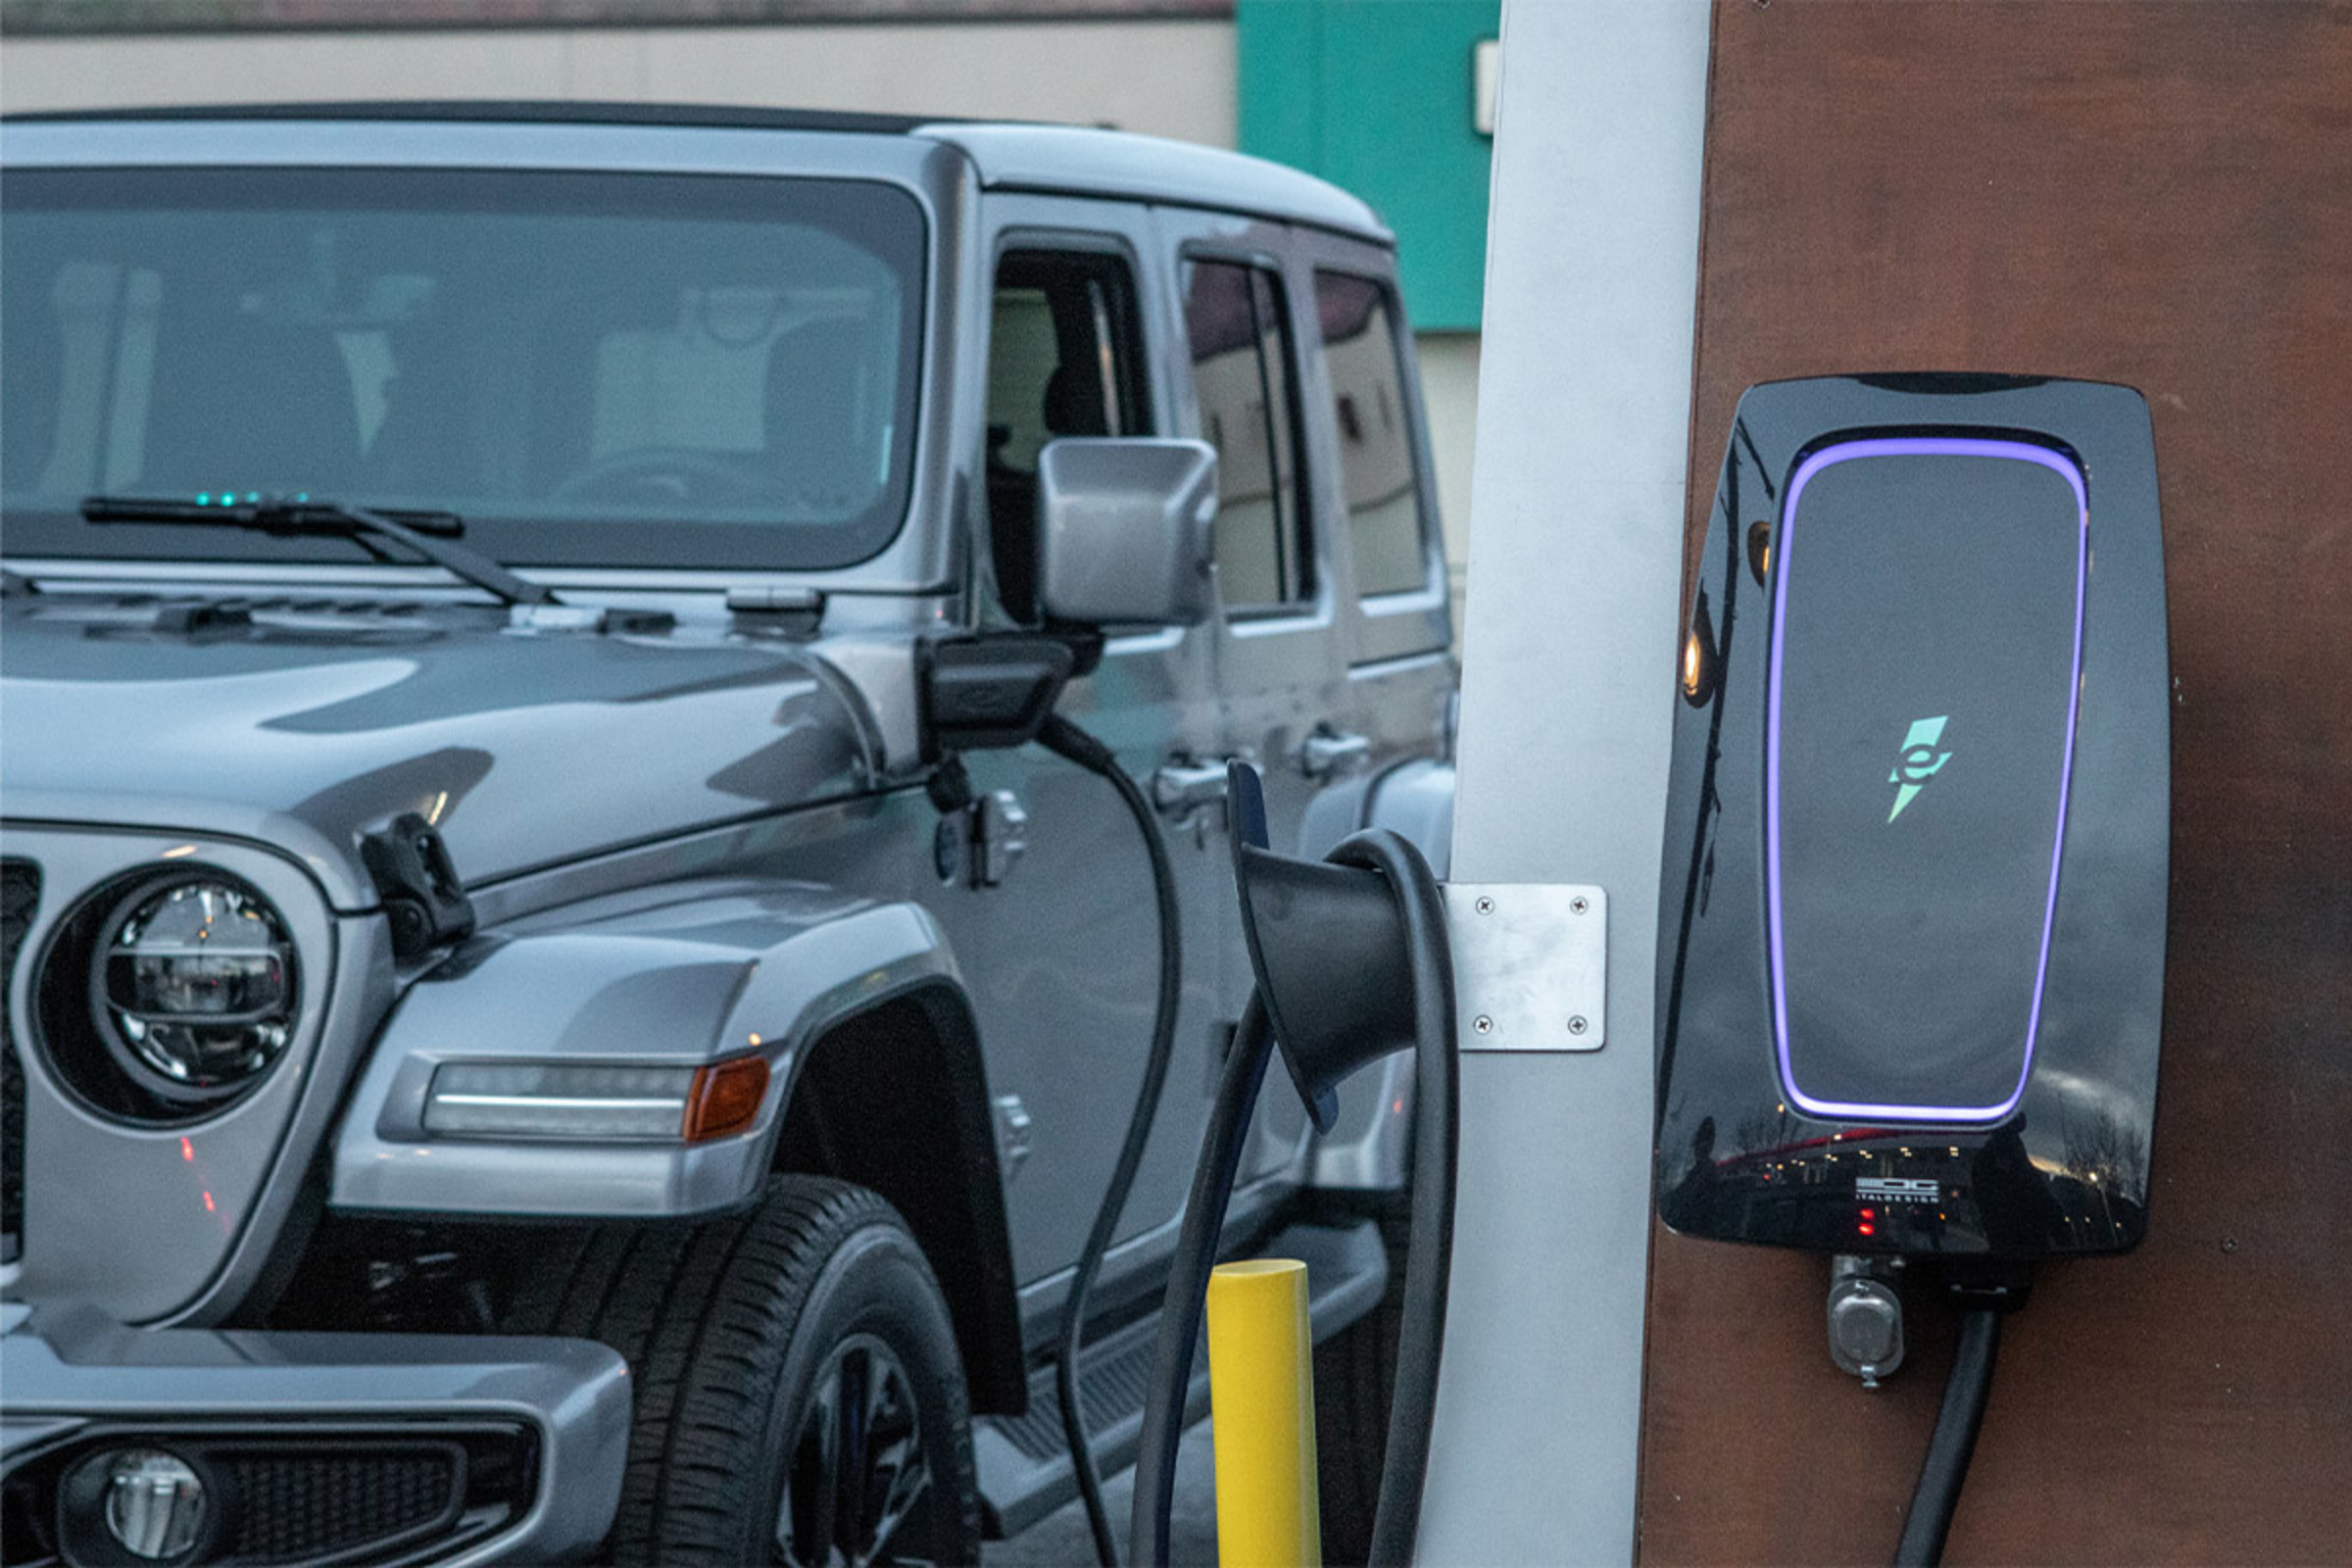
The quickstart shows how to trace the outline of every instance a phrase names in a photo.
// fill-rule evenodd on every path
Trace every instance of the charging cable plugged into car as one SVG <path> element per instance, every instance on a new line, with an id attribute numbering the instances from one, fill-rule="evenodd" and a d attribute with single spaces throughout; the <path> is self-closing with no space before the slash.
<path id="1" fill-rule="evenodd" d="M 1175 1461 L 1208 1282 L 1266 1064 L 1277 1048 L 1318 1132 L 1334 1125 L 1337 1085 L 1355 1070 L 1401 1049 L 1415 1052 L 1414 1179 L 1398 1355 L 1369 1561 L 1409 1561 L 1427 1459 L 1450 1255 L 1457 1066 L 1452 977 L 1444 896 L 1426 860 L 1407 839 L 1385 829 L 1353 834 L 1319 863 L 1272 854 L 1261 783 L 1253 767 L 1235 762 L 1228 777 L 1235 867 L 1256 984 L 1219 1085 L 1170 1275 L 1140 1443 L 1129 1561 L 1166 1564 Z M 1118 1568 L 1117 1547 L 1083 1418 L 1078 1378 L 1089 1293 L 1123 1210 L 1160 1103 L 1172 1052 L 1183 964 L 1174 877 L 1151 802 L 1102 742 L 1054 708 L 1064 684 L 1099 655 L 1100 641 L 1052 633 L 985 632 L 928 642 L 918 662 L 932 801 L 945 814 L 969 809 L 975 799 L 959 752 L 1036 742 L 1111 784 L 1134 819 L 1151 859 L 1159 930 L 1159 976 L 1152 1042 L 1120 1150 L 1072 1277 L 1055 1352 L 1055 1391 L 1066 1446 L 1100 1563 Z"/>
<path id="2" fill-rule="evenodd" d="M 1074 1475 L 1102 1568 L 1118 1568 L 1115 1542 L 1083 1416 L 1078 1374 L 1089 1296 L 1133 1186 L 1161 1100 L 1172 1055 L 1183 972 L 1181 925 L 1173 868 L 1152 804 L 1107 746 L 1053 707 L 1068 679 L 1100 659 L 1100 637 L 1002 632 L 936 640 L 923 645 L 918 660 L 931 800 L 946 819 L 972 809 L 976 801 L 960 756 L 962 750 L 1036 743 L 1109 783 L 1134 820 L 1150 860 L 1157 933 L 1157 979 L 1152 1039 L 1122 1144 L 1072 1275 L 1055 1351 L 1055 1394 Z"/>
<path id="3" fill-rule="evenodd" d="M 1105 744 L 1054 708 L 1069 680 L 1093 672 L 1103 655 L 1103 625 L 1138 622 L 1197 624 L 1210 608 L 1203 569 L 1215 501 L 1215 450 L 1195 440 L 1063 438 L 1041 449 L 1038 508 L 1039 600 L 1050 618 L 1047 630 L 994 629 L 929 639 L 917 646 L 915 673 L 929 796 L 946 822 L 980 809 L 960 754 L 1036 743 L 1109 783 L 1134 822 L 1150 861 L 1157 935 L 1156 986 L 1151 1042 L 1119 1152 L 1072 1273 L 1055 1347 L 1054 1387 L 1061 1426 L 1097 1556 L 1103 1568 L 1118 1568 L 1116 1542 L 1084 1418 L 1079 1373 L 1090 1294 L 1129 1198 L 1160 1105 L 1172 1057 L 1183 978 L 1181 920 L 1174 872 L 1152 802 Z M 988 834 L 975 849 L 978 878 L 987 882 Z M 1102 569 L 1103 550 L 1122 547 L 1123 559 Z"/>
<path id="4" fill-rule="evenodd" d="M 1115 1540 L 1085 1426 L 1079 1379 L 1089 1295 L 1129 1197 L 1161 1102 L 1172 1054 L 1182 977 L 1181 924 L 1172 866 L 1152 805 L 1105 745 L 1062 715 L 1054 714 L 1041 727 L 1038 743 L 1110 783 L 1135 820 L 1151 860 L 1158 935 L 1158 972 L 1152 1034 L 1144 1071 L 1113 1170 L 1071 1276 L 1055 1356 L 1055 1399 L 1101 1568 L 1119 1568 Z"/>

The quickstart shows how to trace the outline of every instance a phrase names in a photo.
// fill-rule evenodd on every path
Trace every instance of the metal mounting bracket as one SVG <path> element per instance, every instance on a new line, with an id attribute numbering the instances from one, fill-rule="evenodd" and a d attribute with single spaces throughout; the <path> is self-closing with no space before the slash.
<path id="1" fill-rule="evenodd" d="M 1593 1052 L 1605 1044 L 1607 897 L 1599 886 L 1581 884 L 1449 884 L 1445 887 L 1454 969 L 1459 1046 L 1463 1052 Z"/>

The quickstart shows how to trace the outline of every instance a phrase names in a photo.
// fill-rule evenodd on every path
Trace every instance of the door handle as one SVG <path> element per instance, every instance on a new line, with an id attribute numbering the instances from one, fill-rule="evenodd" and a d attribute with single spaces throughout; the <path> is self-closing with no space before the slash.
<path id="1" fill-rule="evenodd" d="M 1180 820 L 1202 807 L 1221 804 L 1227 796 L 1227 764 L 1223 760 L 1203 761 L 1182 759 L 1163 763 L 1152 776 L 1151 789 L 1153 802 L 1162 814 Z"/>
<path id="2" fill-rule="evenodd" d="M 1327 728 L 1319 728 L 1302 741 L 1299 757 L 1301 770 L 1309 779 L 1322 780 L 1353 767 L 1369 756 L 1372 745 L 1368 736 L 1358 733 L 1334 731 Z"/>

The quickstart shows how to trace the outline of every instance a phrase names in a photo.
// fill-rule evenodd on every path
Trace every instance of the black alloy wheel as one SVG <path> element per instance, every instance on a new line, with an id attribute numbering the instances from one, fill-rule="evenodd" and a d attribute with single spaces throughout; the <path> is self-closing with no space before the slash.
<path id="1" fill-rule="evenodd" d="M 916 1522 L 921 1537 L 936 1537 L 936 1521 L 913 1519 L 931 1500 L 931 1470 L 923 1449 L 920 1411 L 905 1365 L 884 1340 L 860 1333 L 837 1344 L 807 1396 L 798 1435 L 786 1464 L 775 1529 L 775 1560 L 792 1568 L 865 1568 L 869 1564 L 906 1560 L 893 1551 L 903 1528 Z"/>

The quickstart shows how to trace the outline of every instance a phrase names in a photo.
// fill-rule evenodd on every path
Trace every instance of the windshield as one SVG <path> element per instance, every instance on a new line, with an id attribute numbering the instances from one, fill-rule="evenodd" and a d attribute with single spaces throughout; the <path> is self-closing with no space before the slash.
<path id="1" fill-rule="evenodd" d="M 91 493 L 172 498 L 301 492 L 368 507 L 457 512 L 474 548 L 507 564 L 811 569 L 867 558 L 898 531 L 910 484 L 921 303 L 923 216 L 911 194 L 880 183 L 828 179 L 477 171 L 221 169 L 10 172 L 0 231 L 0 483 L 11 555 L 346 562 L 366 558 L 350 541 L 82 523 L 74 510 Z"/>

